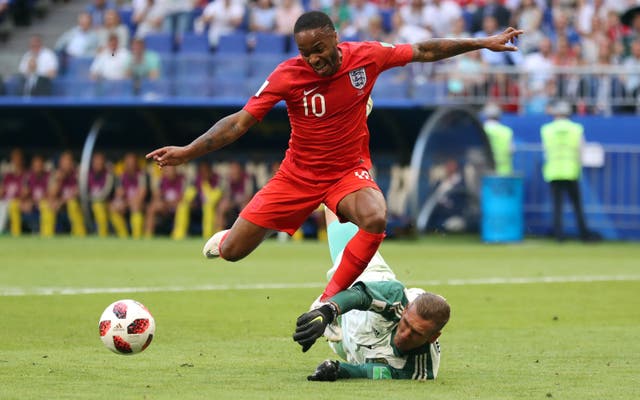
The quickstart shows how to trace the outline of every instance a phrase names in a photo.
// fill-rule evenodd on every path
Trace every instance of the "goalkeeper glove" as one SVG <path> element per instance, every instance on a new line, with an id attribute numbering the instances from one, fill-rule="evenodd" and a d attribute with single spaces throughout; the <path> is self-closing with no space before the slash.
<path id="1" fill-rule="evenodd" d="M 306 352 L 324 332 L 326 327 L 334 320 L 337 315 L 336 307 L 331 303 L 327 303 L 320 307 L 303 314 L 297 319 L 296 326 L 296 330 L 293 336 L 294 341 L 298 342 L 302 347 L 302 351 Z"/>
<path id="2" fill-rule="evenodd" d="M 325 360 L 318 366 L 312 375 L 307 376 L 307 381 L 336 381 L 338 378 L 339 365 L 340 365 L 339 361 Z"/>

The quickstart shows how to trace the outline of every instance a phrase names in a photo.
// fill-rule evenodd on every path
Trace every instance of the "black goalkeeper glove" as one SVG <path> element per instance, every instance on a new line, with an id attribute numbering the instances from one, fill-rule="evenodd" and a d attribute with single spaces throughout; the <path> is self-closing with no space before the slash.
<path id="1" fill-rule="evenodd" d="M 296 326 L 296 330 L 293 336 L 294 341 L 298 342 L 302 347 L 302 351 L 306 352 L 324 332 L 326 327 L 336 318 L 337 311 L 334 305 L 329 303 L 303 314 L 297 319 Z"/>
<path id="2" fill-rule="evenodd" d="M 325 360 L 318 366 L 312 375 L 307 376 L 307 381 L 336 381 L 338 378 L 339 365 L 339 361 Z"/>

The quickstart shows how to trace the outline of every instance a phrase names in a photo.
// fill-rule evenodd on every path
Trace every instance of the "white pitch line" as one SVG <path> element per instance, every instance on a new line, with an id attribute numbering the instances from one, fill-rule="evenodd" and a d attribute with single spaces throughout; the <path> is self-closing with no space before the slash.
<path id="1" fill-rule="evenodd" d="M 17 296 L 83 295 L 90 294 L 162 292 L 211 291 L 239 290 L 286 289 L 324 288 L 327 283 L 315 282 L 308 283 L 273 283 L 205 285 L 185 286 L 132 287 L 81 288 L 67 287 L 36 287 L 32 288 L 12 287 L 0 287 L 0 297 Z M 403 282 L 408 286 L 420 286 L 424 287 L 437 286 L 494 285 L 522 284 L 592 282 L 621 281 L 640 281 L 640 275 L 598 275 L 594 276 L 553 276 L 531 277 L 516 277 L 506 278 L 502 277 L 467 279 L 431 280 L 410 280 Z"/>

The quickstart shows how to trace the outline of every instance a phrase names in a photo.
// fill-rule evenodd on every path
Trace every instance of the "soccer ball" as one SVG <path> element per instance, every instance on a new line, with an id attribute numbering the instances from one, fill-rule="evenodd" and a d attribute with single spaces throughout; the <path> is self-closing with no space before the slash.
<path id="1" fill-rule="evenodd" d="M 102 314 L 99 321 L 99 331 L 101 339 L 106 347 L 117 354 L 130 355 L 141 352 L 147 348 L 152 341 L 155 330 L 155 322 L 153 317 L 147 308 L 142 304 L 134 300 L 124 299 L 115 302 L 109 305 Z"/>

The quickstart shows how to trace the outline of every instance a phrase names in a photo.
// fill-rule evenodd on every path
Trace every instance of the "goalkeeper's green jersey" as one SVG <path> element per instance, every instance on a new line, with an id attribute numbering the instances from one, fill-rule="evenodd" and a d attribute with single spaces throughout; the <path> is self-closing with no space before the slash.
<path id="1" fill-rule="evenodd" d="M 395 347 L 393 341 L 402 313 L 409 302 L 406 289 L 402 283 L 392 280 L 389 281 L 357 282 L 349 289 L 339 293 L 330 299 L 339 307 L 341 313 L 340 320 L 343 338 L 339 345 L 348 363 L 340 363 L 340 378 L 401 379 L 435 379 L 439 367 L 440 353 L 439 342 L 428 343 L 405 354 Z"/>

